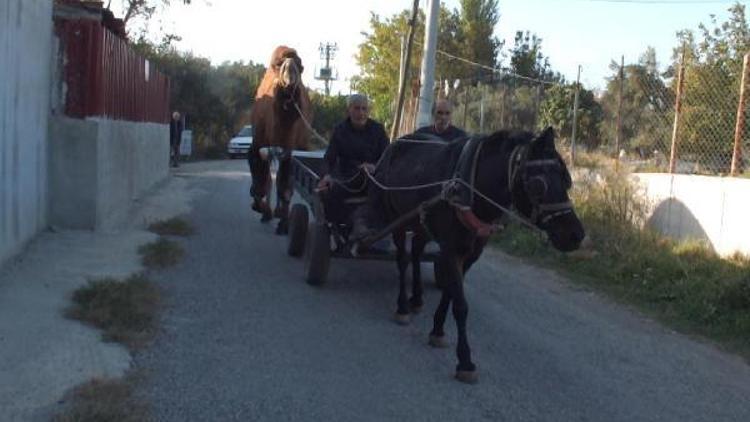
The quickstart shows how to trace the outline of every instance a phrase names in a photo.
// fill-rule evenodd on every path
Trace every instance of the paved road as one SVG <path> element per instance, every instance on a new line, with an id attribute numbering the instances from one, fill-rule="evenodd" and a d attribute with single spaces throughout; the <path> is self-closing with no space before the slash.
<path id="1" fill-rule="evenodd" d="M 395 264 L 384 262 L 333 262 L 328 285 L 314 289 L 303 282 L 303 262 L 285 255 L 285 241 L 248 211 L 246 163 L 240 161 L 183 165 L 181 175 L 206 192 L 198 197 L 190 217 L 199 233 L 185 242 L 187 257 L 179 266 L 158 275 L 170 301 L 163 317 L 163 332 L 152 347 L 136 356 L 136 364 L 149 375 L 141 392 L 151 400 L 158 421 L 248 420 L 375 421 L 391 420 L 594 421 L 750 421 L 750 367 L 739 358 L 719 352 L 714 347 L 674 333 L 649 320 L 589 292 L 575 288 L 550 271 L 534 268 L 497 252 L 488 251 L 468 276 L 469 336 L 480 375 L 479 385 L 464 385 L 453 380 L 454 350 L 433 350 L 425 344 L 439 292 L 428 287 L 425 312 L 406 328 L 391 322 L 397 292 Z M 447 337 L 455 342 L 453 323 L 449 319 Z"/>

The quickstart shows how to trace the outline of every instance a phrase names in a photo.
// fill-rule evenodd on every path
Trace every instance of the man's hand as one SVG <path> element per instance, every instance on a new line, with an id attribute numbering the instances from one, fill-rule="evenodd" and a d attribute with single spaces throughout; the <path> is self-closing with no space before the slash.
<path id="1" fill-rule="evenodd" d="M 372 174 L 375 170 L 376 166 L 374 164 L 368 163 L 362 163 L 359 167 L 359 168 L 364 170 L 368 173 Z"/>
<path id="2" fill-rule="evenodd" d="M 317 192 L 325 192 L 329 190 L 332 184 L 332 180 L 330 176 L 331 175 L 325 175 L 324 177 L 319 180 L 317 187 Z"/>

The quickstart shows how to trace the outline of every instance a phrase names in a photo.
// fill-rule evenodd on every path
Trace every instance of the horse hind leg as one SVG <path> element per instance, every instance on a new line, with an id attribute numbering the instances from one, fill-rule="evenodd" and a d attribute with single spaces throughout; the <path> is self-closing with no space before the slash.
<path id="1" fill-rule="evenodd" d="M 406 271 L 408 267 L 409 261 L 406 251 L 406 235 L 405 230 L 400 229 L 393 233 L 393 238 L 397 251 L 397 262 L 399 273 L 399 293 L 397 303 L 397 310 L 394 318 L 397 323 L 401 325 L 405 325 L 409 324 L 410 320 L 409 302 L 407 298 L 406 283 Z"/>

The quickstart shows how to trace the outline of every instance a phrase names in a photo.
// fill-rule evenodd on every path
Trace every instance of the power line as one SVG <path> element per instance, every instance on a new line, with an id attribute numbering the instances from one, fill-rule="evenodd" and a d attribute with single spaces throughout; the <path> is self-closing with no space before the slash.
<path id="1" fill-rule="evenodd" d="M 586 0 L 590 2 L 611 3 L 621 3 L 644 4 L 673 4 L 677 5 L 682 4 L 718 4 L 734 2 L 736 0 Z"/>
<path id="2" fill-rule="evenodd" d="M 500 68 L 496 68 L 478 63 L 464 58 L 453 55 L 444 51 L 438 49 L 437 53 L 441 54 L 449 58 L 456 60 L 487 70 L 507 76 L 509 76 L 529 81 L 534 82 L 551 85 L 558 85 L 558 82 L 546 81 L 542 80 L 520 75 Z"/>

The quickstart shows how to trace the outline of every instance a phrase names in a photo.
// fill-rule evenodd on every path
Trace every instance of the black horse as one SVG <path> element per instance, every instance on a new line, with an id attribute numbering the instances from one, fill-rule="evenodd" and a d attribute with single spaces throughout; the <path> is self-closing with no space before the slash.
<path id="1" fill-rule="evenodd" d="M 501 208 L 514 209 L 530 223 L 546 233 L 553 246 L 563 252 L 577 249 L 584 237 L 584 229 L 576 215 L 567 194 L 572 182 L 564 162 L 555 148 L 553 130 L 549 128 L 537 136 L 529 132 L 513 131 L 500 131 L 488 136 L 460 139 L 447 144 L 420 140 L 400 140 L 391 144 L 384 154 L 373 176 L 381 186 L 370 188 L 369 215 L 379 215 L 383 223 L 392 224 L 409 215 L 414 215 L 393 232 L 400 278 L 397 314 L 397 321 L 408 322 L 409 311 L 415 311 L 422 307 L 422 289 L 419 271 L 419 260 L 428 236 L 437 242 L 440 248 L 439 259 L 435 262 L 437 283 L 442 289 L 442 296 L 434 316 L 434 325 L 429 337 L 429 344 L 435 347 L 447 347 L 444 338 L 444 324 L 450 304 L 458 330 L 456 379 L 466 382 L 476 382 L 476 368 L 471 358 L 466 329 L 468 307 L 463 288 L 463 276 L 480 256 L 494 225 L 505 213 Z M 410 260 L 405 247 L 406 230 L 415 230 L 411 253 L 414 274 L 412 296 L 407 299 L 405 274 Z"/>

